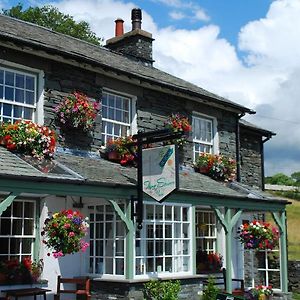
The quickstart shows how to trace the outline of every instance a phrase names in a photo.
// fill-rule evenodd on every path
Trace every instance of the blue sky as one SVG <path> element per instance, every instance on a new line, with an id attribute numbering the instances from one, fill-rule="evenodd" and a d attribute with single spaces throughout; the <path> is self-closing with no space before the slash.
<path id="1" fill-rule="evenodd" d="M 246 118 L 259 126 L 277 133 L 278 134 L 265 144 L 266 176 L 281 172 L 288 175 L 300 169 L 300 122 L 299 118 L 300 76 L 300 0 L 158 0 L 62 0 L 48 1 L 32 0 L 23 2 L 24 6 L 33 5 L 53 4 L 62 12 L 70 14 L 78 21 L 84 20 L 90 23 L 92 30 L 105 40 L 114 36 L 114 20 L 120 17 L 124 19 L 125 31 L 131 30 L 130 12 L 133 7 L 140 7 L 143 12 L 142 29 L 152 33 L 154 39 L 153 50 L 154 66 L 196 84 L 201 87 L 255 110 L 257 114 Z M 7 8 L 16 5 L 19 1 L 0 0 L 0 8 Z"/>

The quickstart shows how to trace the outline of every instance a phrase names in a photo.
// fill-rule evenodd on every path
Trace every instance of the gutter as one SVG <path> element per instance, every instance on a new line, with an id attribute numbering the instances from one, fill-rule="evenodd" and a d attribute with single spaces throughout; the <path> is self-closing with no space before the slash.
<path id="1" fill-rule="evenodd" d="M 241 182 L 241 168 L 240 163 L 241 159 L 240 150 L 240 124 L 239 120 L 246 114 L 244 113 L 240 113 L 242 114 L 239 114 L 236 120 L 236 161 L 237 175 L 237 179 L 236 177 L 237 182 Z M 251 113 L 254 114 L 256 113 L 252 111 Z"/>
<path id="2" fill-rule="evenodd" d="M 262 139 L 261 144 L 261 150 L 260 148 L 261 152 L 261 179 L 262 191 L 265 191 L 265 183 L 264 176 L 265 178 L 264 163 L 264 143 L 271 139 L 272 138 L 272 134 L 270 134 L 264 139 Z"/>

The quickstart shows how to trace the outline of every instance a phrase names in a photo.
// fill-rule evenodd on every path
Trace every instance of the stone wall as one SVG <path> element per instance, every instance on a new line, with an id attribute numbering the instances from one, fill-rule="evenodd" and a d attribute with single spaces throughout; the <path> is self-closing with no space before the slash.
<path id="1" fill-rule="evenodd" d="M 300 293 L 300 261 L 289 261 L 288 264 L 289 287 L 289 291 Z"/>
<path id="2" fill-rule="evenodd" d="M 241 174 L 241 182 L 251 186 L 262 187 L 262 181 L 261 150 L 261 136 L 258 135 L 242 127 L 241 126 L 240 135 L 240 152 Z"/>

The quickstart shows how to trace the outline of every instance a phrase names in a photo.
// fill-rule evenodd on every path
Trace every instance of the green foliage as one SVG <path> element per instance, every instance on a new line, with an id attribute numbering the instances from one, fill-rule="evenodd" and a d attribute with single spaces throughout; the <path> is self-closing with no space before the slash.
<path id="1" fill-rule="evenodd" d="M 95 33 L 91 31 L 89 24 L 87 22 L 83 21 L 77 23 L 72 16 L 61 13 L 58 9 L 50 5 L 48 5 L 41 7 L 30 7 L 23 11 L 23 5 L 19 3 L 19 4 L 10 8 L 6 10 L 2 9 L 2 14 L 25 21 L 37 24 L 51 29 L 54 31 L 69 35 L 77 38 L 94 44 L 99 46 L 102 39 L 97 37 Z"/>
<path id="2" fill-rule="evenodd" d="M 180 291 L 180 283 L 178 280 L 172 281 L 171 280 L 167 281 L 152 280 L 144 284 L 144 288 L 145 294 L 147 299 L 156 300 L 176 300 L 178 299 L 178 295 Z"/>
<path id="3" fill-rule="evenodd" d="M 294 181 L 292 178 L 282 173 L 278 173 L 270 177 L 266 177 L 265 179 L 265 183 L 269 184 L 284 185 L 290 186 L 294 185 L 295 182 Z"/>
<path id="4" fill-rule="evenodd" d="M 217 298 L 217 293 L 218 295 L 219 290 L 215 285 L 215 281 L 213 277 L 209 277 L 207 286 L 205 287 L 203 291 L 203 295 L 202 300 L 216 300 Z"/>
<path id="5" fill-rule="evenodd" d="M 295 185 L 298 186 L 300 186 L 300 172 L 295 172 L 291 174 L 291 178 L 295 181 Z"/>

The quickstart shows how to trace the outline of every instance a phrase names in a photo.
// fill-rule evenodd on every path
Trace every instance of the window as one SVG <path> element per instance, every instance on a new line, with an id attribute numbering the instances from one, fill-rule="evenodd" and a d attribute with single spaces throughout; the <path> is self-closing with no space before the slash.
<path id="1" fill-rule="evenodd" d="M 0 218 L 0 261 L 3 261 L 17 258 L 17 259 L 21 260 L 24 256 L 32 256 L 33 252 L 33 247 L 35 236 L 35 209 L 36 211 L 35 201 L 25 200 L 24 201 L 18 200 L 14 200 L 11 206 L 6 209 L 2 214 Z"/>
<path id="2" fill-rule="evenodd" d="M 123 222 L 115 212 L 110 204 L 105 205 L 89 206 L 90 214 L 89 212 L 90 224 L 90 256 L 89 271 L 91 274 L 124 275 L 124 250 L 126 230 Z M 118 205 L 122 208 L 124 206 Z"/>
<path id="3" fill-rule="evenodd" d="M 270 285 L 274 288 L 276 289 L 280 289 L 280 257 L 278 248 L 273 250 L 261 250 L 256 252 L 255 254 L 257 261 L 257 268 L 258 272 L 257 276 L 253 278 L 254 280 L 254 285 L 262 284 L 267 286 Z"/>
<path id="4" fill-rule="evenodd" d="M 136 271 L 136 275 L 141 275 L 163 273 L 174 273 L 191 272 L 191 238 L 190 211 L 189 207 L 185 207 L 174 205 L 145 204 L 144 211 L 145 218 L 142 231 L 136 231 L 136 261 L 135 265 Z"/>
<path id="5" fill-rule="evenodd" d="M 214 152 L 213 145 L 214 147 L 214 136 L 213 123 L 213 119 L 211 119 L 203 117 L 193 116 L 192 122 L 193 132 L 194 154 L 194 160 L 198 157 L 201 152 L 212 153 Z"/>
<path id="6" fill-rule="evenodd" d="M 131 125 L 132 121 L 132 112 L 131 107 L 132 103 L 132 99 L 119 95 L 108 92 L 103 92 L 102 97 L 102 141 L 105 146 L 108 140 L 117 138 L 122 136 L 126 136 L 130 134 Z"/>
<path id="7" fill-rule="evenodd" d="M 23 118 L 22 119 L 34 121 L 35 113 L 37 106 L 37 76 L 33 74 L 19 71 L 16 71 L 12 69 L 0 67 L 0 121 L 7 122 L 14 122 L 19 119 Z"/>
<path id="8" fill-rule="evenodd" d="M 195 217 L 196 225 L 196 247 L 197 251 L 200 250 L 205 251 L 209 253 L 214 252 L 216 252 L 217 229 L 216 224 L 216 217 L 214 211 L 196 209 L 196 219 Z"/>

